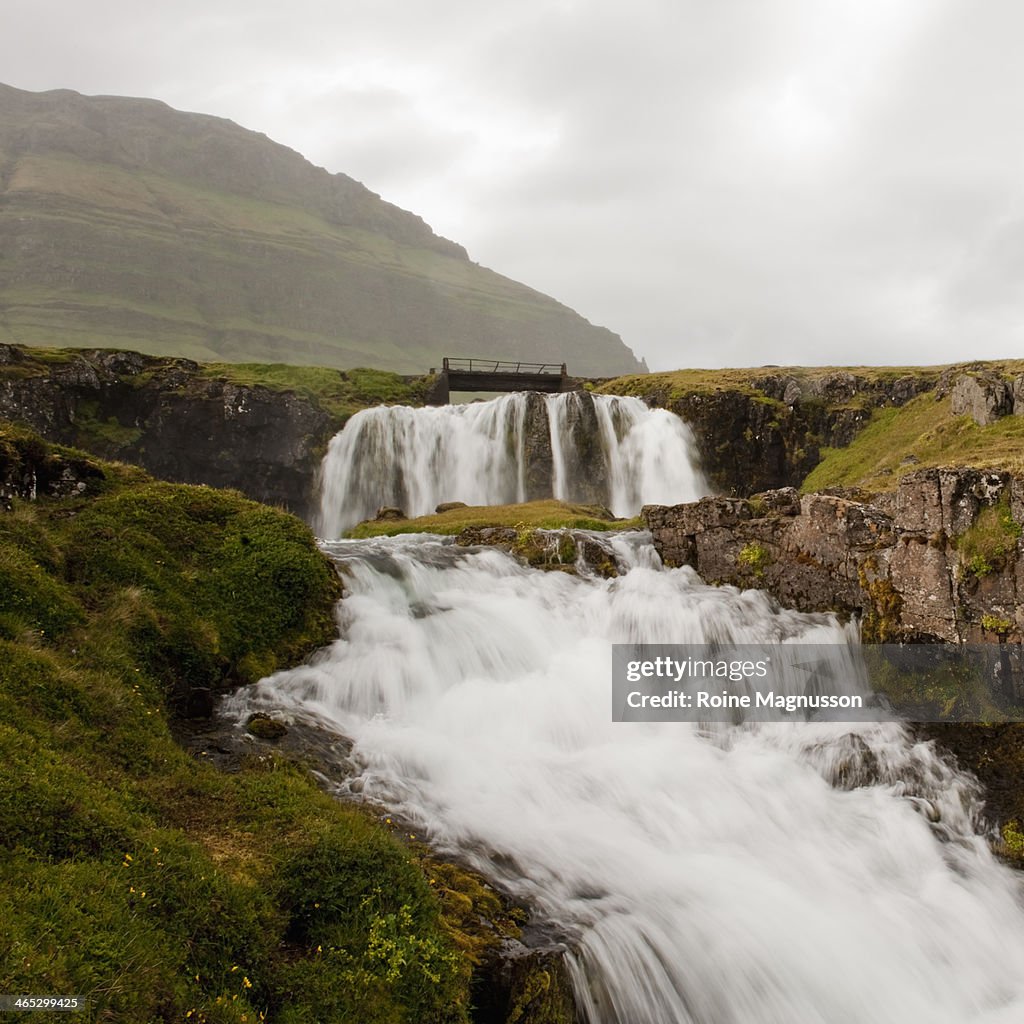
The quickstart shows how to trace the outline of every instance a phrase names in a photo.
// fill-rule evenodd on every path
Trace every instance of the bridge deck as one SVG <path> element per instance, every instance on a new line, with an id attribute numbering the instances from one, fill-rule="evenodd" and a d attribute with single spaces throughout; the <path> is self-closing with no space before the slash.
<path id="1" fill-rule="evenodd" d="M 451 391 L 475 391 L 498 392 L 532 391 L 556 393 L 573 389 L 573 383 L 567 372 L 566 363 L 531 363 L 475 358 L 453 358 L 445 357 L 441 371 L 428 398 L 428 404 L 448 404 Z"/>

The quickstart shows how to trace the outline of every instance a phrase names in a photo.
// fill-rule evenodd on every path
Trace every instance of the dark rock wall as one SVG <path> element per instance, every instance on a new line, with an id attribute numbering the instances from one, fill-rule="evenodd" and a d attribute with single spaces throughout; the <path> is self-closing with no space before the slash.
<path id="1" fill-rule="evenodd" d="M 16 347 L 0 345 L 0 368 L 7 371 L 0 381 L 0 418 L 23 423 L 53 442 L 86 448 L 102 457 L 136 464 L 158 477 L 173 481 L 236 488 L 255 500 L 281 506 L 307 519 L 312 511 L 316 475 L 323 450 L 339 424 L 303 395 L 256 386 L 242 386 L 204 376 L 197 364 L 186 360 L 158 359 L 125 352 L 87 352 L 53 364 L 48 374 L 19 376 L 17 370 L 24 357 Z"/>
<path id="2" fill-rule="evenodd" d="M 819 378 L 801 380 L 784 373 L 766 373 L 746 387 L 695 390 L 681 394 L 655 389 L 640 395 L 649 405 L 671 409 L 692 427 L 705 474 L 718 493 L 743 496 L 765 490 L 798 485 L 821 459 L 821 448 L 847 446 L 868 421 L 875 407 L 900 406 L 936 384 L 927 374 L 908 375 L 890 380 L 871 379 L 846 371 L 837 371 Z"/>

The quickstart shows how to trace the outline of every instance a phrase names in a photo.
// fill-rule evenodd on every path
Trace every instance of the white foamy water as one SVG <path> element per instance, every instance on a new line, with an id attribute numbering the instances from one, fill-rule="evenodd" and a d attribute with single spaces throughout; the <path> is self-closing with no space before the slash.
<path id="1" fill-rule="evenodd" d="M 608 482 L 598 498 L 618 516 L 636 515 L 643 501 L 668 504 L 694 500 L 708 491 L 694 463 L 692 434 L 679 418 L 666 410 L 648 409 L 638 398 L 568 394 L 539 396 L 516 392 L 487 402 L 420 408 L 382 406 L 358 412 L 332 440 L 321 469 L 321 499 L 319 532 L 331 539 L 384 506 L 397 506 L 413 516 L 431 513 L 440 502 L 457 500 L 472 505 L 508 504 L 527 500 L 528 453 L 526 449 L 527 410 L 530 400 L 543 400 L 552 468 L 544 496 L 576 501 L 595 487 L 595 474 Z M 598 454 L 583 469 L 578 440 L 590 401 L 596 414 Z"/>
<path id="2" fill-rule="evenodd" d="M 630 570 L 612 581 L 525 569 L 497 550 L 465 550 L 429 537 L 329 544 L 345 565 L 348 594 L 339 607 L 341 638 L 308 666 L 275 675 L 233 701 L 240 717 L 257 706 L 320 719 L 354 739 L 364 794 L 406 816 L 442 850 L 455 850 L 532 906 L 565 937 L 578 1001 L 591 1024 L 1005 1024 L 1024 1020 L 1024 917 L 1019 876 L 997 864 L 974 829 L 977 789 L 896 724 L 772 724 L 716 727 L 611 722 L 610 643 L 795 642 L 836 644 L 840 661 L 851 636 L 829 620 L 776 610 L 762 594 L 706 586 L 689 570 L 661 571 L 650 547 L 636 537 L 615 542 Z"/>

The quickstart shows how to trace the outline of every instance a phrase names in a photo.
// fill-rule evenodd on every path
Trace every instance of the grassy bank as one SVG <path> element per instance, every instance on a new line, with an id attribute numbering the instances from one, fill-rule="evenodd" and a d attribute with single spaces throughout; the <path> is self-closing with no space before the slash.
<path id="1" fill-rule="evenodd" d="M 456 508 L 440 513 L 407 519 L 370 520 L 359 524 L 348 533 L 350 537 L 363 538 L 411 533 L 432 533 L 444 535 L 456 535 L 468 528 L 498 526 L 520 529 L 551 529 L 568 528 L 604 531 L 637 528 L 642 524 L 639 519 L 624 520 L 609 518 L 607 511 L 591 506 L 570 504 L 552 499 L 500 506 L 468 506 Z"/>
<path id="2" fill-rule="evenodd" d="M 929 391 L 901 407 L 876 409 L 870 421 L 849 446 L 839 449 L 823 449 L 821 462 L 805 479 L 801 489 L 809 492 L 832 486 L 859 487 L 871 492 L 882 492 L 894 489 L 903 475 L 915 469 L 942 466 L 968 466 L 1024 473 L 1024 417 L 1008 415 L 987 426 L 980 426 L 969 416 L 952 416 L 950 397 L 939 398 Z"/>
<path id="3" fill-rule="evenodd" d="M 0 480 L 19 480 L 28 472 L 67 484 L 68 497 L 11 502 L 0 514 L 0 903 L 0 970 L 6 992 L 73 993 L 88 997 L 93 1020 L 144 1021 L 421 1022 L 466 1020 L 471 965 L 484 946 L 478 915 L 494 897 L 472 879 L 399 841 L 391 828 L 360 808 L 342 806 L 319 791 L 304 771 L 279 757 L 255 758 L 236 774 L 225 774 L 187 754 L 171 737 L 171 718 L 195 693 L 251 681 L 332 639 L 338 579 L 298 520 L 229 492 L 153 482 L 138 470 L 98 462 L 0 427 Z"/>
<path id="4" fill-rule="evenodd" d="M 688 394 L 708 395 L 723 391 L 732 391 L 755 396 L 762 394 L 762 386 L 766 378 L 792 379 L 805 388 L 839 373 L 851 374 L 871 385 L 884 385 L 908 376 L 920 377 L 936 382 L 945 367 L 792 367 L 764 366 L 751 368 L 685 369 L 623 376 L 601 382 L 593 389 L 598 393 L 642 396 L 658 392 L 668 404 Z"/>
<path id="5" fill-rule="evenodd" d="M 409 380 L 395 373 L 368 368 L 358 368 L 344 371 L 317 367 L 292 366 L 284 364 L 250 364 L 208 363 L 202 365 L 201 372 L 205 376 L 247 386 L 263 386 L 273 390 L 294 392 L 310 399 L 340 424 L 359 410 L 381 404 L 422 405 L 430 378 L 424 377 Z"/>

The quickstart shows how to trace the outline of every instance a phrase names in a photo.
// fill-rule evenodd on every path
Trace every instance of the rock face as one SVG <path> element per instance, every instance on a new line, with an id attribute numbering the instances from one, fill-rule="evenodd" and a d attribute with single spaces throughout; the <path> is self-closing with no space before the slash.
<path id="1" fill-rule="evenodd" d="M 24 423 L 50 441 L 89 449 L 102 457 L 137 464 L 160 479 L 235 488 L 256 500 L 284 507 L 306 518 L 312 511 L 313 487 L 323 448 L 340 424 L 309 399 L 296 393 L 257 386 L 242 386 L 203 375 L 198 364 L 185 360 L 158 359 L 125 352 L 84 352 L 53 363 L 46 374 L 17 372 L 30 364 L 23 349 L 0 344 L 0 418 Z"/>
<path id="2" fill-rule="evenodd" d="M 951 406 L 953 415 L 971 415 L 978 425 L 985 426 L 1014 411 L 1015 405 L 1015 386 L 993 375 L 977 375 L 965 374 L 956 381 L 951 391 Z"/>
<path id="3" fill-rule="evenodd" d="M 63 498 L 94 493 L 97 485 L 104 479 L 104 473 L 98 465 L 87 458 L 57 455 L 48 451 L 46 446 L 33 437 L 23 437 L 0 430 L 0 510 L 11 511 L 13 499 L 32 501 L 40 497 Z"/>
<path id="4" fill-rule="evenodd" d="M 750 499 L 708 498 L 684 506 L 647 506 L 642 512 L 665 564 L 692 566 L 706 581 L 767 590 L 784 605 L 806 611 L 832 611 L 861 617 L 865 639 L 881 642 L 1019 640 L 1024 632 L 1024 545 L 1020 540 L 1024 513 L 1024 481 L 1009 474 L 968 469 L 925 469 L 904 475 L 893 501 L 871 504 L 825 493 L 800 496 L 792 489 L 774 490 Z"/>
<path id="5" fill-rule="evenodd" d="M 671 409 L 693 428 L 704 472 L 716 489 L 723 494 L 746 495 L 764 490 L 798 485 L 820 460 L 820 448 L 847 446 L 870 418 L 873 409 L 884 406 L 900 406 L 936 384 L 925 375 L 909 375 L 891 380 L 869 379 L 847 371 L 837 371 L 820 378 L 801 380 L 784 373 L 768 373 L 752 382 L 757 391 L 748 387 L 724 388 L 715 391 L 697 390 L 679 396 L 655 389 L 640 395 L 649 405 Z"/>
<path id="6" fill-rule="evenodd" d="M 524 423 L 524 443 L 525 483 L 526 499 L 530 501 L 542 499 L 550 496 L 553 471 L 553 456 L 550 440 L 550 430 L 545 399 L 543 395 L 532 393 L 527 396 L 527 405 Z"/>

